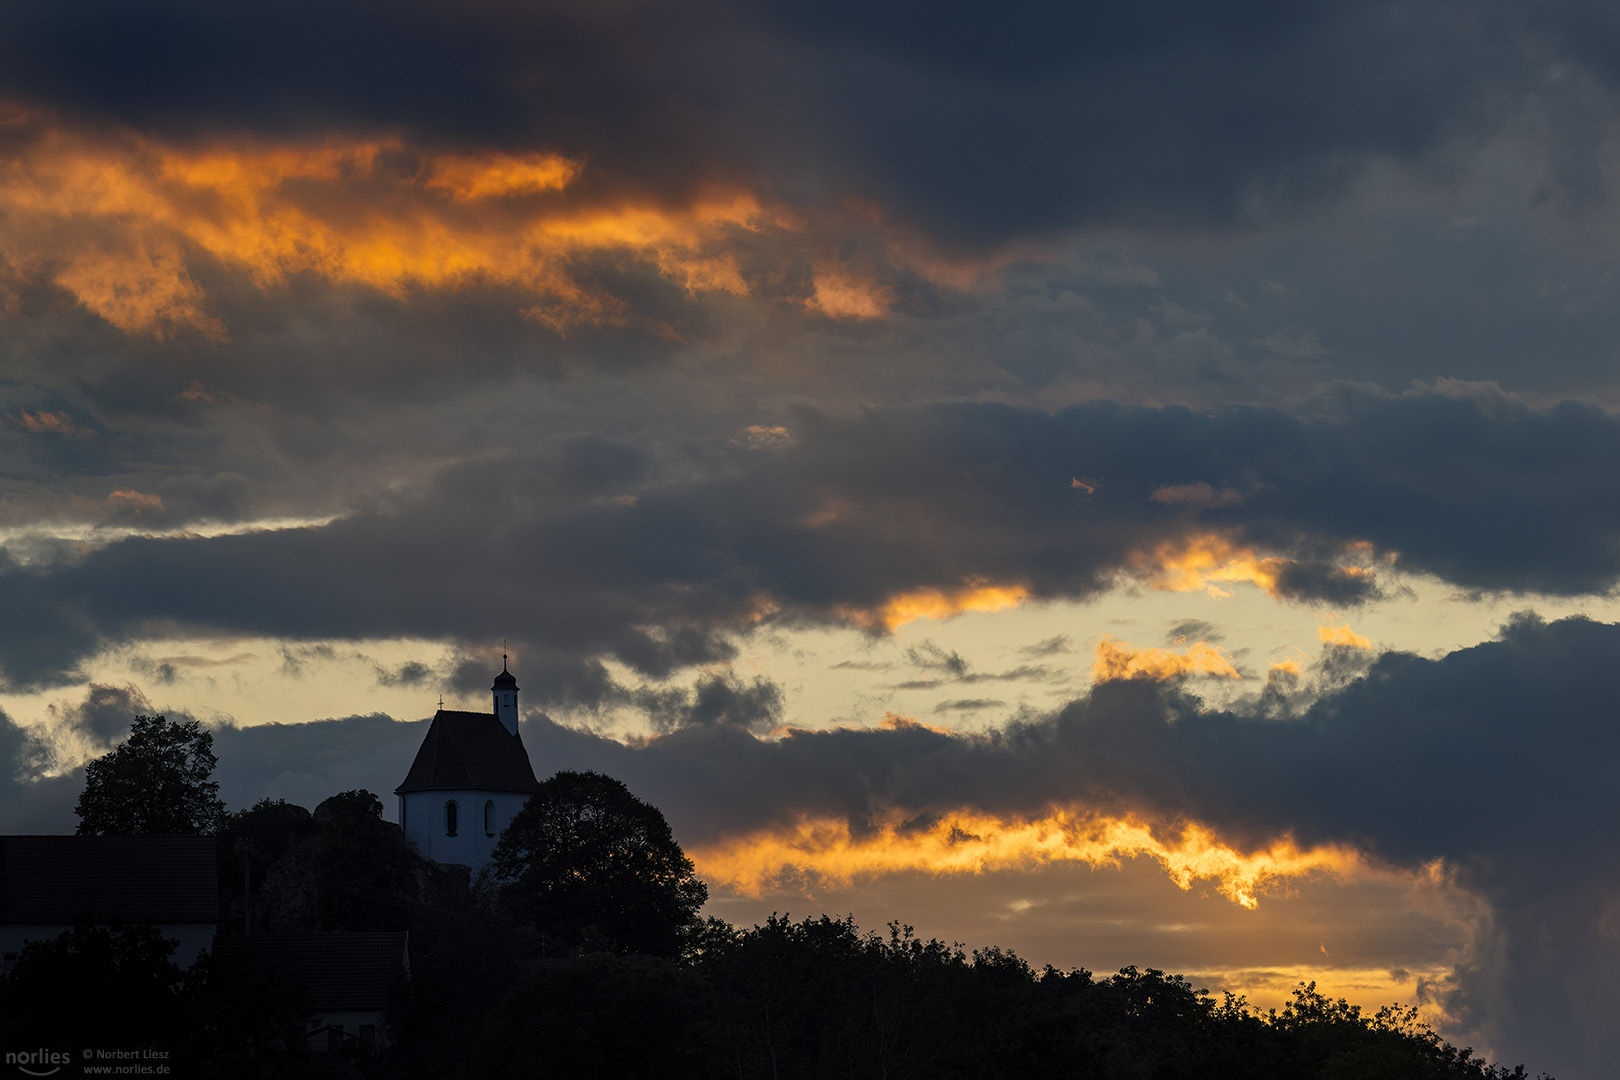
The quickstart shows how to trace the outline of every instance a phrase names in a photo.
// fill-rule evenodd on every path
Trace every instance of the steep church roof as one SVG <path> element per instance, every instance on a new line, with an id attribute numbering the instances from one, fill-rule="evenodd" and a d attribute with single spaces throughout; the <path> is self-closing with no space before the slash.
<path id="1" fill-rule="evenodd" d="M 528 793 L 538 784 L 520 735 L 511 733 L 494 714 L 440 709 L 435 715 L 406 779 L 394 792 L 400 794 L 423 790 L 479 790 Z"/>

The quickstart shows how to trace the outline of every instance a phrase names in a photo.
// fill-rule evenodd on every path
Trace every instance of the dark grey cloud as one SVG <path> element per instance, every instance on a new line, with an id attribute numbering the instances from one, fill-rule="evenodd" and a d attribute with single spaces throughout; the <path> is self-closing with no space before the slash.
<path id="1" fill-rule="evenodd" d="M 1597 32 L 1611 20 L 1572 4 L 1540 9 L 1534 17 L 1511 5 L 1302 7 L 1263 0 L 1211 9 L 1178 1 L 1139 6 L 1019 4 L 988 20 L 975 8 L 932 5 L 659 4 L 377 4 L 316 5 L 305 0 L 260 11 L 173 0 L 131 11 L 115 3 L 13 6 L 0 21 L 0 94 L 200 141 L 226 130 L 272 134 L 395 129 L 438 144 L 551 146 L 591 161 L 590 195 L 628 189 L 679 197 L 707 181 L 743 179 L 793 203 L 832 205 L 854 193 L 951 241 L 976 243 L 1098 222 L 1226 222 L 1286 211 L 1332 193 L 1372 158 L 1417 160 L 1500 129 L 1529 98 L 1558 96 L 1555 65 L 1592 73 L 1599 86 L 1614 68 Z M 1583 176 L 1566 165 L 1567 187 Z"/>
<path id="2" fill-rule="evenodd" d="M 379 667 L 377 677 L 380 686 L 422 686 L 431 682 L 436 673 L 430 666 L 414 660 L 405 662 L 392 669 Z"/>
<path id="3" fill-rule="evenodd" d="M 954 699 L 941 702 L 934 707 L 933 713 L 960 712 L 972 712 L 1005 706 L 1006 702 L 993 699 Z"/>
<path id="4" fill-rule="evenodd" d="M 1467 589 L 1566 595 L 1610 589 L 1620 577 L 1620 492 L 1606 463 L 1620 450 L 1620 424 L 1598 409 L 1569 402 L 1538 411 L 1501 396 L 1341 391 L 1309 403 L 1299 414 L 1248 407 L 1209 412 L 1090 403 L 1053 413 L 992 404 L 948 404 L 837 417 L 806 410 L 797 415 L 794 444 L 763 455 L 735 447 L 691 461 L 687 479 L 635 484 L 640 459 L 624 450 L 608 487 L 579 481 L 576 462 L 549 442 L 533 453 L 446 467 L 423 496 L 320 526 L 214 537 L 128 538 L 55 565 L 0 567 L 0 598 L 17 618 L 0 632 L 0 668 L 19 685 L 70 679 L 76 662 L 107 645 L 158 632 L 249 633 L 292 639 L 415 637 L 487 642 L 495 630 L 538 655 L 576 666 L 564 695 L 586 701 L 602 678 L 588 664 L 608 655 L 657 680 L 689 666 L 729 662 L 765 600 L 778 606 L 777 623 L 832 619 L 914 589 L 954 589 L 973 579 L 1024 586 L 1037 598 L 1084 598 L 1109 588 L 1148 551 L 1212 532 L 1279 558 L 1281 597 L 1346 606 L 1379 595 L 1379 566 L 1432 575 Z M 1152 497 L 1168 484 L 1247 492 L 1239 502 L 1191 503 Z M 1101 478 L 1095 493 L 1080 499 L 1070 481 L 1080 471 Z M 289 663 L 301 662 L 307 646 L 287 645 Z M 1351 555 L 1370 560 L 1359 572 L 1341 565 Z"/>
<path id="5" fill-rule="evenodd" d="M 1019 649 L 1019 654 L 1034 657 L 1041 657 L 1064 654 L 1072 651 L 1070 647 L 1072 642 L 1068 635 L 1059 634 Z"/>
<path id="6" fill-rule="evenodd" d="M 915 667 L 927 671 L 937 671 L 958 680 L 968 673 L 969 664 L 956 650 L 945 650 L 931 639 L 925 639 L 919 644 L 907 649 L 906 660 Z"/>
<path id="7" fill-rule="evenodd" d="M 691 690 L 675 687 L 658 690 L 643 687 L 625 694 L 628 703 L 645 712 L 655 729 L 666 732 L 686 727 L 725 728 L 764 733 L 781 724 L 784 704 L 781 688 L 773 681 L 760 677 L 745 681 L 733 673 L 701 676 Z"/>
<path id="8" fill-rule="evenodd" d="M 396 804 L 392 789 L 403 781 L 426 730 L 427 720 L 400 722 L 379 714 L 288 724 L 269 724 L 250 727 L 212 726 L 221 796 L 230 809 L 246 809 L 262 798 L 282 798 L 311 809 L 333 793 L 363 788 L 379 795 L 388 809 Z M 390 809 L 389 819 L 398 816 Z"/>
<path id="9" fill-rule="evenodd" d="M 1217 643 L 1225 637 L 1214 624 L 1202 619 L 1190 618 L 1173 624 L 1164 634 L 1167 644 L 1175 644 L 1186 641 L 1202 641 Z"/>
<path id="10" fill-rule="evenodd" d="M 53 722 L 82 732 L 92 743 L 108 745 L 127 731 L 134 717 L 138 715 L 153 715 L 156 711 L 144 693 L 134 685 L 117 686 L 93 683 L 88 686 L 84 700 L 76 705 L 64 707 L 51 706 L 49 712 Z"/>

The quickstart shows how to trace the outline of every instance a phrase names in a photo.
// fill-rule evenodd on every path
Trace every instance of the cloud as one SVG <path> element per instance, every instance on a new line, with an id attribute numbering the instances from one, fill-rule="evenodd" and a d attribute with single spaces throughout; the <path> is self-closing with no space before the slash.
<path id="1" fill-rule="evenodd" d="M 1166 644 L 1179 645 L 1191 640 L 1218 643 L 1223 639 L 1223 635 L 1215 625 L 1203 619 L 1189 618 L 1176 623 L 1166 632 Z"/>
<path id="2" fill-rule="evenodd" d="M 655 729 L 665 732 L 685 727 L 723 727 L 759 733 L 767 732 L 781 724 L 784 701 L 781 688 L 771 680 L 761 677 L 745 682 L 733 673 L 699 677 L 691 692 L 677 687 L 659 691 L 642 688 L 627 695 L 631 703 L 646 711 Z"/>
<path id="3" fill-rule="evenodd" d="M 33 413 L 25 411 L 20 412 L 17 418 L 17 424 L 24 430 L 30 433 L 48 433 L 66 436 L 72 436 L 77 429 L 73 419 L 65 412 L 40 410 Z"/>
<path id="4" fill-rule="evenodd" d="M 1099 682 L 1116 679 L 1139 679 L 1167 680 L 1192 675 L 1238 679 L 1242 677 L 1223 650 L 1204 642 L 1193 642 L 1181 653 L 1159 648 L 1139 648 L 1106 635 L 1096 644 L 1092 680 Z"/>
<path id="5" fill-rule="evenodd" d="M 974 699 L 954 699 L 943 701 L 935 705 L 933 711 L 937 713 L 952 712 L 974 712 L 992 708 L 1004 707 L 1007 703 L 1001 700 L 976 698 Z"/>
<path id="6" fill-rule="evenodd" d="M 88 688 L 83 702 L 73 706 L 48 706 L 52 724 L 81 732 L 91 743 L 106 748 L 127 730 L 136 715 L 153 715 L 157 711 L 143 692 L 134 685 L 116 686 L 92 683 Z"/>
<path id="7" fill-rule="evenodd" d="M 1156 489 L 1149 497 L 1152 501 L 1172 505 L 1180 504 L 1201 507 L 1222 507 L 1240 504 L 1245 499 L 1242 494 L 1232 489 L 1223 489 L 1218 491 L 1205 482 L 1193 484 L 1165 485 Z"/>
<path id="8" fill-rule="evenodd" d="M 1347 623 L 1339 623 L 1317 625 L 1317 635 L 1319 640 L 1326 644 L 1362 649 L 1371 649 L 1372 645 L 1369 639 L 1353 630 Z"/>
<path id="9" fill-rule="evenodd" d="M 392 669 L 379 667 L 377 673 L 378 684 L 384 686 L 420 686 L 431 680 L 436 673 L 433 668 L 418 661 L 407 661 Z"/>
<path id="10" fill-rule="evenodd" d="M 963 403 L 878 411 L 846 419 L 803 410 L 796 443 L 765 456 L 716 444 L 712 466 L 653 484 L 643 451 L 589 442 L 550 442 L 529 453 L 446 466 L 421 493 L 323 524 L 229 535 L 128 537 L 58 561 L 0 571 L 0 598 L 18 617 L 15 634 L 0 630 L 0 672 L 23 686 L 68 678 L 81 657 L 142 635 L 181 632 L 316 638 L 416 637 L 473 640 L 489 633 L 489 587 L 548 599 L 510 612 L 513 642 L 576 665 L 611 656 L 650 678 L 735 656 L 735 638 L 769 622 L 844 622 L 874 630 L 1046 598 L 1087 598 L 1131 579 L 1165 589 L 1259 586 L 1281 599 L 1348 605 L 1377 595 L 1379 575 L 1393 566 L 1475 589 L 1573 594 L 1610 588 L 1620 576 L 1620 495 L 1598 464 L 1620 451 L 1620 424 L 1596 409 L 1568 403 L 1538 411 L 1500 397 L 1475 401 L 1426 392 L 1396 396 L 1344 391 L 1308 420 L 1270 409 L 1234 408 L 1203 416 L 1184 409 L 1087 404 L 1055 412 Z M 1266 490 L 1241 504 L 1188 513 L 1144 498 L 1190 460 L 1213 461 L 1211 476 L 1257 475 Z M 1084 504 L 1067 499 L 1068 461 L 1106 464 L 1110 482 Z M 849 508 L 833 523 L 806 523 L 831 492 Z"/>
<path id="11" fill-rule="evenodd" d="M 1064 654 L 1073 651 L 1069 648 L 1071 641 L 1068 635 L 1058 634 L 1028 646 L 1020 647 L 1019 654 L 1033 657 L 1040 657 Z"/>
<path id="12" fill-rule="evenodd" d="M 120 511 L 136 514 L 155 512 L 161 514 L 164 509 L 162 498 L 157 495 L 130 490 L 115 490 L 108 497 L 108 503 Z"/>
<path id="13" fill-rule="evenodd" d="M 404 132 L 426 144 L 481 152 L 476 179 L 448 167 L 437 174 L 459 194 L 548 191 L 580 161 L 598 189 L 657 202 L 746 177 L 770 193 L 815 206 L 853 198 L 956 247 L 1107 223 L 1226 223 L 1294 210 L 1340 193 L 1366 161 L 1422 162 L 1500 130 L 1539 95 L 1567 108 L 1580 103 L 1575 90 L 1548 70 L 1608 71 L 1579 7 L 1555 7 L 1532 18 L 1509 6 L 1440 6 L 1420 19 L 1396 18 L 1385 5 L 1284 13 L 1256 3 L 1210 12 L 1179 2 L 1115 14 L 1027 5 L 996 24 L 906 2 L 878 12 L 855 4 L 681 7 L 484 4 L 476 12 L 430 0 L 403 12 L 366 1 L 337 12 L 302 0 L 266 13 L 169 0 L 134 21 L 114 3 L 93 4 L 79 20 L 49 9 L 9 12 L 0 23 L 0 94 L 28 108 L 53 107 L 101 126 L 127 125 L 195 144 L 232 130 L 267 140 L 311 132 Z M 1558 130 L 1560 189 L 1591 189 L 1574 130 Z"/>
<path id="14" fill-rule="evenodd" d="M 906 658 L 913 666 L 924 670 L 937 671 L 958 679 L 968 674 L 968 663 L 954 650 L 947 651 L 938 645 L 931 639 L 925 639 L 917 645 L 907 649 Z"/>

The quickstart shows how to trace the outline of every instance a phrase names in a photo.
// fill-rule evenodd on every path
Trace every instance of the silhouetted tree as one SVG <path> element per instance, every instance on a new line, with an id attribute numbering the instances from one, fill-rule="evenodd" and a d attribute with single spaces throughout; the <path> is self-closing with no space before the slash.
<path id="1" fill-rule="evenodd" d="M 358 790 L 333 795 L 318 805 L 313 815 L 290 804 L 260 804 L 241 819 L 244 829 L 284 826 L 293 830 L 293 842 L 275 854 L 264 875 L 254 903 L 255 928 L 277 932 L 404 930 L 416 928 L 422 918 L 434 868 L 414 849 L 396 824 L 383 820 L 381 801 L 370 791 Z"/>
<path id="2" fill-rule="evenodd" d="M 71 930 L 55 938 L 25 944 L 9 977 L 0 983 L 0 1037 L 7 1046 L 103 1046 L 168 1048 L 173 1045 L 180 1011 L 177 1007 L 181 976 L 171 957 L 177 942 L 164 938 L 152 924 L 95 925 L 82 916 Z"/>
<path id="3" fill-rule="evenodd" d="M 366 824 L 382 820 L 383 804 L 375 794 L 366 789 L 355 789 L 332 795 L 317 805 L 313 815 L 316 821 L 324 825 L 345 822 Z"/>
<path id="4" fill-rule="evenodd" d="M 707 896 L 707 888 L 698 878 L 660 811 L 635 797 L 622 782 L 599 773 L 562 771 L 540 785 L 503 833 L 487 872 L 501 903 L 519 922 L 529 924 L 572 946 L 657 955 L 674 955 Z"/>
<path id="5" fill-rule="evenodd" d="M 86 785 L 74 810 L 80 819 L 77 831 L 80 835 L 194 835 L 215 833 L 224 817 L 224 807 L 218 795 L 219 784 L 211 778 L 217 761 L 212 751 L 212 735 L 194 720 L 170 721 L 161 715 L 135 717 L 128 738 L 111 752 L 89 763 L 86 769 Z"/>

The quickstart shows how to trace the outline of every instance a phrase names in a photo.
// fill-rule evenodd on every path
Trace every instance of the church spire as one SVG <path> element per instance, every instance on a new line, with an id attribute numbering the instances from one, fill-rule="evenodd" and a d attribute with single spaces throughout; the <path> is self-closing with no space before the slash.
<path id="1" fill-rule="evenodd" d="M 508 671 L 509 657 L 503 650 L 503 671 L 495 678 L 492 688 L 494 714 L 511 734 L 518 734 L 518 714 L 517 697 L 519 690 L 515 677 Z"/>

